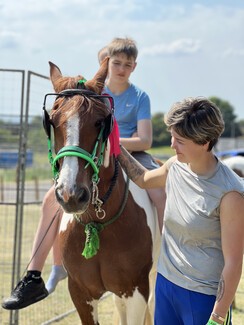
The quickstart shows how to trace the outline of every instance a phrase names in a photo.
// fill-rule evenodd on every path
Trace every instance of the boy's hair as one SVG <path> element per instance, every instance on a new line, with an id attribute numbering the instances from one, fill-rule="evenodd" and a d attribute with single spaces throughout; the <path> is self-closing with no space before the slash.
<path id="1" fill-rule="evenodd" d="M 209 142 L 208 151 L 211 151 L 216 144 L 219 138 L 224 130 L 224 122 L 223 117 L 219 108 L 212 102 L 206 98 L 202 97 L 194 98 L 190 97 L 174 104 L 169 111 L 165 116 L 164 121 L 167 126 L 169 131 L 172 129 L 178 134 L 183 137 L 192 140 L 195 144 L 203 145 Z"/>
<path id="2" fill-rule="evenodd" d="M 110 57 L 118 54 L 122 53 L 126 54 L 127 58 L 134 58 L 136 61 L 136 59 L 138 55 L 138 50 L 135 41 L 130 38 L 115 38 L 107 45 L 109 55 Z"/>

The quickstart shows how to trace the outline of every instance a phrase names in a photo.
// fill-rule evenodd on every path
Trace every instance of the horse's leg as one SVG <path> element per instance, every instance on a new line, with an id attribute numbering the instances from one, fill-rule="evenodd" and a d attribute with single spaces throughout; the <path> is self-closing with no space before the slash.
<path id="1" fill-rule="evenodd" d="M 147 303 L 141 293 L 138 292 L 138 290 L 135 290 L 133 296 L 126 299 L 126 311 L 127 321 L 127 325 L 144 325 L 145 323 L 145 317 L 147 309 Z"/>
<path id="2" fill-rule="evenodd" d="M 119 325 L 142 325 L 146 324 L 145 321 L 145 317 L 147 308 L 147 304 L 143 296 L 136 290 L 135 290 L 133 295 L 132 297 L 124 298 L 120 298 L 116 296 L 115 297 L 115 303 L 117 307 L 118 313 L 119 311 L 120 320 Z"/>
<path id="3" fill-rule="evenodd" d="M 150 291 L 149 296 L 148 303 L 145 316 L 145 320 L 144 325 L 152 325 L 154 324 L 154 320 L 155 302 L 155 286 L 157 273 L 155 269 L 152 269 L 149 275 Z"/>
<path id="4" fill-rule="evenodd" d="M 126 316 L 126 307 L 124 302 L 122 298 L 119 297 L 114 294 L 113 297 L 116 308 L 114 316 L 114 324 L 119 325 L 127 325 Z"/>
<path id="5" fill-rule="evenodd" d="M 78 313 L 81 320 L 81 324 L 84 325 L 99 325 L 98 318 L 97 308 L 98 302 L 97 300 L 88 301 L 74 300 L 72 299 L 73 301 Z"/>
<path id="6" fill-rule="evenodd" d="M 157 273 L 157 262 L 159 257 L 161 244 L 161 234 L 158 227 L 156 227 L 155 231 L 152 235 L 154 239 L 153 248 L 153 264 L 151 269 L 149 273 L 149 296 L 147 309 L 145 319 L 145 325 L 153 325 L 154 323 L 155 300 L 155 289 Z"/>
<path id="7" fill-rule="evenodd" d="M 75 282 L 73 283 L 69 279 L 69 291 L 73 302 L 76 308 L 78 313 L 81 320 L 81 324 L 84 325 L 99 325 L 98 318 L 98 301 L 100 300 L 96 300 L 91 297 L 85 296 L 84 293 L 87 289 L 81 290 Z"/>

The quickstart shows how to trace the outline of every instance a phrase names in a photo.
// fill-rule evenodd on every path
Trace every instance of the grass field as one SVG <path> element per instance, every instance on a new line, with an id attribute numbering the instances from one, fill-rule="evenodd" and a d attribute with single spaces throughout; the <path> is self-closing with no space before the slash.
<path id="1" fill-rule="evenodd" d="M 233 311 L 232 324 L 235 325 L 244 325 L 244 266 L 243 264 L 243 269 L 242 278 L 238 288 L 235 301 L 236 305 L 236 307 Z M 101 301 L 99 305 L 100 325 L 114 325 L 113 303 L 112 296 L 109 296 L 109 297 Z M 59 321 L 58 324 L 63 325 L 69 325 L 71 324 L 76 325 L 80 324 L 79 319 L 77 313 L 71 313 L 69 316 Z"/>
<path id="2" fill-rule="evenodd" d="M 76 312 L 68 312 L 74 310 L 74 307 L 69 297 L 67 286 L 67 280 L 63 280 L 59 285 L 54 294 L 41 302 L 20 311 L 20 325 L 43 325 L 48 319 L 50 324 L 70 325 L 71 324 L 76 325 L 80 324 L 79 318 Z M 11 207 L 9 211 L 5 213 L 1 209 L 2 223 L 0 237 L 1 263 L 0 274 L 0 289 L 1 297 L 6 296 L 10 293 L 11 279 L 11 257 L 13 238 L 11 232 L 13 221 L 13 207 Z M 36 226 L 39 216 L 39 207 L 31 207 L 26 211 L 25 216 L 28 221 L 24 230 L 23 257 L 23 261 L 28 261 L 30 255 L 30 251 Z M 235 301 L 236 303 L 236 308 L 233 313 L 233 325 L 244 325 L 244 268 L 243 270 L 242 278 L 238 288 Z M 101 301 L 99 305 L 99 313 L 100 325 L 114 325 L 114 307 L 112 298 L 111 296 Z M 9 312 L 0 308 L 0 325 L 9 325 Z M 43 274 L 44 280 L 47 280 L 50 270 L 51 260 L 51 256 L 49 256 Z M 65 315 L 62 319 L 58 317 L 63 314 Z M 25 264 L 22 265 L 22 270 L 24 270 Z M 5 214 L 9 216 L 5 219 Z M 54 320 L 50 322 L 51 318 Z"/>
<path id="3" fill-rule="evenodd" d="M 242 278 L 238 288 L 235 301 L 236 305 L 236 307 L 233 311 L 232 322 L 233 325 L 244 325 L 244 266 L 243 264 L 243 269 Z M 99 322 L 100 320 L 100 325 L 114 325 L 113 303 L 112 296 L 109 296 L 109 297 L 101 301 L 99 305 L 99 311 L 100 317 Z M 80 324 L 79 319 L 77 313 L 73 313 L 68 316 L 68 317 L 63 319 L 58 322 L 58 324 L 63 325 L 69 325 L 71 324 L 76 325 Z"/>
<path id="4" fill-rule="evenodd" d="M 79 318 L 76 312 L 69 313 L 74 307 L 69 297 L 67 286 L 67 279 L 58 285 L 58 287 L 54 294 L 43 301 L 28 308 L 23 310 L 19 314 L 20 320 L 19 325 L 43 325 L 47 320 L 54 319 L 50 324 L 70 325 L 71 324 L 76 325 L 80 324 Z M 0 216 L 1 220 L 0 227 L 0 295 L 1 299 L 9 295 L 11 288 L 12 259 L 14 236 L 14 225 L 15 207 L 0 205 Z M 40 205 L 32 205 L 25 206 L 23 226 L 23 235 L 21 272 L 23 272 L 29 259 L 32 244 L 37 225 L 40 215 Z M 238 288 L 235 301 L 236 303 L 236 308 L 233 312 L 233 325 L 244 325 L 244 272 L 243 270 L 242 278 Z M 99 305 L 100 325 L 114 325 L 113 313 L 114 309 L 112 298 L 111 296 L 101 301 Z M 166 157 L 174 154 L 171 148 L 157 148 L 149 151 L 155 156 Z M 42 179 L 46 178 L 48 173 L 50 173 L 50 169 L 38 174 L 39 168 L 34 167 L 27 172 L 28 176 L 28 181 L 37 175 Z M 5 177 L 5 182 L 14 181 L 16 171 L 12 170 L 0 170 L 0 177 Z M 0 325 L 9 325 L 9 312 L 0 308 Z M 47 280 L 52 262 L 50 254 L 46 263 L 43 274 L 44 280 Z M 44 155 L 36 158 L 44 165 L 47 158 Z M 55 318 L 64 313 L 68 314 L 59 320 Z"/>

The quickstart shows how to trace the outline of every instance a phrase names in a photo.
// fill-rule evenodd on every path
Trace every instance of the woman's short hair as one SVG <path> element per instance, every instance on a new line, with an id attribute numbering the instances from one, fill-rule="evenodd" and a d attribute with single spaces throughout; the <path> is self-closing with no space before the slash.
<path id="1" fill-rule="evenodd" d="M 211 151 L 216 144 L 219 138 L 224 130 L 224 122 L 223 117 L 219 108 L 212 102 L 208 99 L 203 97 L 190 97 L 178 102 L 176 102 L 165 116 L 164 121 L 167 126 L 169 131 L 172 129 L 178 134 L 183 137 L 192 140 L 195 144 L 203 145 L 209 142 L 208 151 Z"/>

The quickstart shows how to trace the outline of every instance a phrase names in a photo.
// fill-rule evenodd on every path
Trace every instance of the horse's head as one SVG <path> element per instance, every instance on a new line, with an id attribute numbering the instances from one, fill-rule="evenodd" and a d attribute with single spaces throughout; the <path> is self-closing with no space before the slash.
<path id="1" fill-rule="evenodd" d="M 113 117 L 113 110 L 112 97 L 101 95 L 107 74 L 108 64 L 108 59 L 105 59 L 93 79 L 86 81 L 82 76 L 72 77 L 63 77 L 61 71 L 57 66 L 50 62 L 50 76 L 55 92 L 56 98 L 49 117 L 45 107 L 44 101 L 44 125 L 50 142 L 51 133 L 50 129 L 52 124 L 54 131 L 54 144 L 56 157 L 50 159 L 55 176 L 55 191 L 57 199 L 66 212 L 80 214 L 84 213 L 88 207 L 91 200 L 92 191 L 99 181 L 99 168 L 103 163 L 106 150 L 107 139 L 112 129 Z M 49 142 L 49 151 L 51 151 L 51 145 Z"/>

